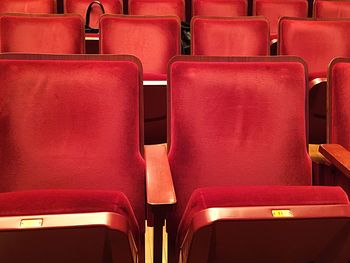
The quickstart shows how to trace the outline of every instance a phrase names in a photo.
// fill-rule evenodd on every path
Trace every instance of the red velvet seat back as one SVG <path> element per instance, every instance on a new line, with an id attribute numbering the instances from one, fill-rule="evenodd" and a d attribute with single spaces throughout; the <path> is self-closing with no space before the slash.
<path id="1" fill-rule="evenodd" d="M 279 37 L 279 43 L 278 52 L 282 55 L 293 55 L 302 57 L 307 62 L 308 66 L 310 80 L 316 78 L 323 78 L 327 76 L 328 65 L 333 58 L 341 56 L 350 56 L 350 44 L 349 40 L 350 32 L 350 19 L 346 20 L 320 20 L 302 19 L 284 18 L 280 20 Z"/>
<path id="2" fill-rule="evenodd" d="M 263 18 L 216 18 L 196 17 L 191 20 L 192 37 L 191 41 L 192 55 L 231 56 L 261 56 L 269 54 L 269 28 L 267 20 Z"/>
<path id="3" fill-rule="evenodd" d="M 329 69 L 328 102 L 329 109 L 328 116 L 328 142 L 340 144 L 350 150 L 350 109 L 349 105 L 350 95 L 350 59 L 337 59 L 332 62 Z"/>
<path id="4" fill-rule="evenodd" d="M 179 17 L 181 20 L 185 20 L 185 4 L 184 0 L 129 0 L 128 6 L 130 15 L 143 15 L 164 16 L 175 15 Z"/>
<path id="5" fill-rule="evenodd" d="M 0 3 L 0 13 L 40 13 L 44 14 L 55 13 L 56 11 L 56 1 L 54 0 L 29 0 L 31 1 L 25 0 L 1 0 Z"/>
<path id="6" fill-rule="evenodd" d="M 325 0 L 318 0 L 314 1 L 314 17 L 318 19 L 319 18 L 349 18 L 350 16 L 350 1 L 345 1 L 331 0 L 333 1 Z"/>
<path id="7" fill-rule="evenodd" d="M 82 16 L 85 20 L 86 16 L 86 12 L 88 7 L 91 2 L 94 2 L 91 0 L 64 0 L 64 13 L 76 13 Z M 111 14 L 122 14 L 123 12 L 123 2 L 120 0 L 99 0 L 102 4 L 106 13 Z M 97 5 L 93 5 L 90 18 L 90 27 L 95 28 L 99 28 L 99 20 L 101 15 L 103 14 L 100 7 Z"/>
<path id="8" fill-rule="evenodd" d="M 196 188 L 211 186 L 257 185 L 311 185 L 311 163 L 307 151 L 306 128 L 307 98 L 307 85 L 305 67 L 301 60 L 290 58 L 211 58 L 199 57 L 189 58 L 183 57 L 170 63 L 168 86 L 169 84 L 168 141 L 170 145 L 169 160 L 177 198 L 176 209 L 167 224 L 174 230 L 191 194 Z"/>
<path id="9" fill-rule="evenodd" d="M 213 0 L 192 0 L 192 16 L 209 16 L 224 17 L 243 16 L 247 15 L 248 5 L 247 0 L 219 0 L 221 1 Z"/>
<path id="10" fill-rule="evenodd" d="M 270 28 L 271 38 L 277 38 L 278 28 L 278 22 L 280 18 L 284 16 L 293 17 L 307 17 L 308 11 L 308 4 L 307 0 L 254 0 L 253 5 L 253 15 L 261 16 L 265 16 L 268 20 L 270 24 Z"/>
<path id="11" fill-rule="evenodd" d="M 100 23 L 101 28 L 100 37 L 100 54 L 130 54 L 134 55 L 140 59 L 142 63 L 144 75 L 144 79 L 155 78 L 163 78 L 165 79 L 168 61 L 174 56 L 180 54 L 180 20 L 174 16 L 173 17 L 119 16 L 106 15 L 101 18 Z"/>
<path id="12" fill-rule="evenodd" d="M 0 16 L 0 52 L 50 53 L 71 54 L 75 54 L 84 53 L 84 30 L 82 18 L 77 15 L 26 15 L 4 15 Z"/>
<path id="13" fill-rule="evenodd" d="M 120 190 L 127 196 L 131 203 L 141 228 L 144 224 L 144 206 L 145 202 L 144 177 L 144 162 L 140 153 L 143 133 L 139 123 L 142 116 L 139 105 L 142 99 L 141 88 L 140 63 L 133 57 L 108 56 L 102 57 L 61 56 L 18 55 L 2 54 L 0 58 L 0 135 L 0 159 L 1 179 L 0 192 L 39 189 L 77 189 Z"/>

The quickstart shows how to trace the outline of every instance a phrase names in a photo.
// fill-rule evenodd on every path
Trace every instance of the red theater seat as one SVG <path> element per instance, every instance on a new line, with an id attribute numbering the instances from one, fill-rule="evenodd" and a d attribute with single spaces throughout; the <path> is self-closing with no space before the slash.
<path id="1" fill-rule="evenodd" d="M 247 0 L 218 0 L 220 1 L 214 0 L 192 0 L 192 16 L 205 16 L 226 17 L 243 16 L 247 15 L 248 9 L 248 4 Z"/>
<path id="2" fill-rule="evenodd" d="M 76 13 L 81 15 L 84 19 L 85 21 L 86 16 L 86 12 L 88 7 L 91 2 L 94 2 L 91 0 L 64 0 L 64 13 Z M 105 13 L 112 14 L 122 14 L 123 12 L 123 2 L 120 0 L 100 0 L 99 2 L 103 5 L 105 12 Z M 92 7 L 90 19 L 90 27 L 95 28 L 99 28 L 99 20 L 101 15 L 103 14 L 101 8 L 97 5 L 93 5 Z"/>
<path id="3" fill-rule="evenodd" d="M 269 26 L 267 20 L 264 18 L 241 18 L 220 18 L 194 17 L 191 22 L 191 41 L 192 55 L 223 56 L 263 56 L 269 54 Z"/>
<path id="4" fill-rule="evenodd" d="M 329 109 L 328 122 L 328 142 L 333 143 L 340 144 L 349 150 L 350 150 L 350 123 L 349 119 L 350 113 L 349 103 L 348 103 L 350 96 L 350 59 L 344 58 L 339 58 L 332 61 L 329 70 L 328 97 L 328 105 Z"/>
<path id="5" fill-rule="evenodd" d="M 3 54 L 5 52 L 48 53 L 75 54 L 84 53 L 84 28 L 82 18 L 78 15 L 42 15 L 20 14 L 15 14 L 11 15 L 0 15 L 0 44 L 0 50 Z"/>
<path id="6" fill-rule="evenodd" d="M 333 58 L 341 56 L 350 56 L 350 47 L 347 43 L 346 37 L 350 34 L 350 19 L 319 20 L 290 18 L 282 18 L 280 22 L 279 34 L 279 55 L 294 55 L 302 57 L 307 62 L 309 75 L 310 88 L 319 80 L 325 79 L 326 81 L 328 65 Z"/>
<path id="7" fill-rule="evenodd" d="M 350 1 L 338 0 L 315 0 L 314 3 L 313 15 L 316 19 L 323 18 L 349 18 L 350 16 Z"/>
<path id="8" fill-rule="evenodd" d="M 0 258 L 4 262 L 144 262 L 143 242 L 145 215 L 145 165 L 141 155 L 143 151 L 142 128 L 142 111 L 141 66 L 138 60 L 130 56 L 89 56 L 2 54 L 0 58 L 1 115 L 0 122 L 1 143 L 0 230 Z"/>
<path id="9" fill-rule="evenodd" d="M 106 15 L 101 18 L 100 25 L 100 54 L 132 54 L 139 58 L 142 62 L 144 83 L 145 87 L 144 91 L 145 101 L 145 137 L 146 144 L 154 143 L 165 142 L 166 138 L 166 86 L 166 74 L 168 61 L 174 56 L 180 54 L 180 19 L 175 16 L 130 16 Z"/>
<path id="10" fill-rule="evenodd" d="M 350 58 L 337 58 L 332 61 L 329 68 L 327 92 L 328 113 L 327 120 L 327 145 L 321 145 L 320 151 L 330 162 L 334 166 L 347 175 L 347 177 L 339 176 L 339 172 L 333 170 L 333 176 L 329 179 L 333 184 L 340 185 L 344 188 L 349 196 L 350 192 L 350 173 L 346 170 L 350 163 L 348 159 L 350 155 L 350 138 L 349 134 L 350 128 L 349 113 L 350 115 L 349 104 L 350 92 L 349 88 L 350 80 Z"/>
<path id="11" fill-rule="evenodd" d="M 265 16 L 270 23 L 270 38 L 272 44 L 277 42 L 278 28 L 278 22 L 280 18 L 284 16 L 293 17 L 307 17 L 308 11 L 308 4 L 307 0 L 253 0 L 253 15 L 258 16 Z"/>
<path id="12" fill-rule="evenodd" d="M 307 89 L 306 66 L 299 58 L 265 57 L 179 57 L 172 60 L 169 67 L 169 120 L 168 155 L 162 145 L 146 151 L 146 168 L 150 152 L 157 149 L 164 168 L 168 159 L 175 190 L 177 202 L 167 217 L 167 228 L 169 235 L 169 262 L 216 262 L 317 262 L 321 259 L 338 262 L 349 260 L 349 211 L 349 202 L 344 191 L 337 187 L 312 187 L 311 162 L 307 150 Z M 164 169 L 161 177 L 171 176 Z"/>
<path id="13" fill-rule="evenodd" d="M 56 11 L 56 1 L 54 0 L 29 0 L 31 1 L 25 0 L 1 0 L 0 5 L 0 13 L 39 13 L 46 14 L 55 13 Z"/>
<path id="14" fill-rule="evenodd" d="M 168 61 L 174 56 L 180 54 L 180 21 L 174 16 L 165 17 L 159 16 L 130 16 L 104 15 L 100 21 L 101 30 L 100 35 L 100 54 L 130 54 L 134 55 L 140 59 L 142 63 L 144 76 L 144 80 L 166 80 L 166 73 Z"/>
<path id="15" fill-rule="evenodd" d="M 333 58 L 350 56 L 350 46 L 347 42 L 347 38 L 350 34 L 350 19 L 318 20 L 290 18 L 283 18 L 280 20 L 279 35 L 279 42 L 278 53 L 282 55 L 292 55 L 299 56 L 305 60 L 308 66 L 310 95 L 310 143 L 326 143 L 326 92 L 327 70 L 329 64 Z"/>
<path id="16" fill-rule="evenodd" d="M 184 0 L 129 0 L 128 7 L 130 15 L 140 15 L 165 16 L 174 15 L 178 16 L 181 20 L 185 20 L 185 4 Z"/>

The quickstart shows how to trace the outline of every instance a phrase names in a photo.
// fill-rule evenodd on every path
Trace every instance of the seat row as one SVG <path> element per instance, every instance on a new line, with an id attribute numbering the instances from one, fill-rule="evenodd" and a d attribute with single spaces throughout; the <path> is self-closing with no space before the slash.
<path id="1" fill-rule="evenodd" d="M 85 18 L 88 7 L 91 3 L 95 2 L 103 5 L 103 11 L 98 5 L 92 6 L 91 13 L 90 26 L 94 28 L 98 27 L 99 16 L 104 12 L 111 14 L 122 14 L 124 4 L 124 13 L 132 15 L 177 15 L 182 21 L 186 20 L 190 21 L 193 16 L 214 16 L 225 17 L 244 16 L 248 14 L 248 1 L 251 6 L 253 16 L 264 16 L 270 21 L 272 30 L 276 35 L 277 31 L 278 18 L 283 16 L 300 17 L 306 18 L 308 14 L 309 5 L 307 0 L 290 0 L 286 1 L 280 0 L 256 0 L 252 1 L 242 0 L 226 0 L 222 1 L 208 0 L 195 0 L 191 1 L 175 0 L 133 0 L 125 1 L 119 0 L 109 1 L 103 0 L 99 1 L 85 0 L 64 0 L 64 4 L 62 0 L 57 2 L 60 6 L 59 9 L 65 13 L 76 13 L 81 15 Z M 52 0 L 37 0 L 28 2 L 23 0 L 4 0 L 0 5 L 0 13 L 56 13 L 56 1 Z M 318 0 L 313 2 L 313 17 L 318 18 L 332 18 L 349 17 L 350 11 L 350 5 L 348 0 Z M 185 12 L 185 5 L 188 12 Z"/>
<path id="2" fill-rule="evenodd" d="M 142 68 L 140 61 L 133 56 L 0 54 L 0 147 L 1 151 L 0 220 L 0 257 L 5 262 L 144 262 L 144 240 L 145 218 L 155 226 L 155 262 L 160 262 L 162 247 L 161 230 L 166 218 L 169 237 L 169 262 L 335 262 L 346 262 L 350 260 L 350 207 L 347 195 L 335 182 L 349 185 L 349 152 L 338 144 L 322 145 L 322 150 L 336 166 L 338 173 L 327 176 L 341 178 L 326 186 L 313 185 L 313 180 L 326 181 L 319 165 L 312 176 L 312 164 L 308 150 L 308 80 L 305 62 L 295 57 L 202 57 L 182 56 L 173 58 L 168 67 L 168 144 L 143 146 Z M 348 110 L 350 71 L 350 59 L 336 59 L 330 69 L 331 118 L 330 143 L 340 143 L 350 150 Z"/>
<path id="3" fill-rule="evenodd" d="M 143 79 L 148 87 L 145 92 L 146 143 L 164 142 L 166 137 L 165 119 L 166 115 L 165 103 L 166 99 L 165 89 L 160 86 L 166 85 L 166 68 L 171 57 L 180 54 L 180 21 L 175 17 L 153 17 L 106 15 L 101 18 L 101 31 L 99 37 L 100 54 L 132 54 L 138 57 L 143 65 Z M 278 54 L 299 56 L 305 60 L 308 66 L 308 71 L 310 94 L 310 126 L 311 136 L 310 141 L 314 143 L 322 143 L 326 141 L 326 129 L 325 123 L 326 115 L 325 84 L 327 80 L 327 68 L 331 60 L 336 57 L 350 57 L 350 50 L 347 37 L 350 33 L 350 19 L 317 20 L 292 18 L 282 18 L 280 22 L 278 48 Z M 82 18 L 77 15 L 2 15 L 0 19 L 1 28 L 0 37 L 1 43 L 0 52 L 62 53 L 84 53 L 84 32 Z M 193 55 L 222 56 L 256 56 L 269 54 L 269 27 L 265 18 L 258 17 L 244 18 L 217 18 L 197 17 L 192 20 L 191 29 L 192 36 L 191 51 Z"/>

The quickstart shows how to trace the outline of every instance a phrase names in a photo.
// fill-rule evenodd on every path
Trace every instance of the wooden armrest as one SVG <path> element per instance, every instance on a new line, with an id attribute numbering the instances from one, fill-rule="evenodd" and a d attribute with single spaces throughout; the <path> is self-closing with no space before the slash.
<path id="1" fill-rule="evenodd" d="M 166 144 L 161 144 L 157 145 L 145 145 L 144 150 L 146 165 L 146 189 L 147 203 L 151 206 L 151 210 L 155 215 L 152 223 L 147 222 L 149 225 L 154 227 L 153 238 L 153 256 L 154 262 L 162 262 L 163 234 L 163 226 L 165 222 L 166 213 L 171 206 L 176 203 L 176 197 L 169 164 Z"/>
<path id="2" fill-rule="evenodd" d="M 319 152 L 323 155 L 338 169 L 347 177 L 350 178 L 350 152 L 342 146 L 338 144 L 322 144 L 321 146 L 320 144 Z"/>
<path id="3" fill-rule="evenodd" d="M 176 197 L 173 183 L 167 154 L 167 149 L 166 144 L 161 144 L 157 145 L 146 145 L 145 148 L 146 174 L 146 187 L 147 203 L 151 205 L 171 205 L 176 203 Z"/>
<path id="4" fill-rule="evenodd" d="M 319 152 L 319 149 L 320 145 L 316 144 L 309 144 L 309 155 L 311 159 L 314 163 L 321 164 L 329 166 L 331 165 L 331 162 L 324 156 Z"/>

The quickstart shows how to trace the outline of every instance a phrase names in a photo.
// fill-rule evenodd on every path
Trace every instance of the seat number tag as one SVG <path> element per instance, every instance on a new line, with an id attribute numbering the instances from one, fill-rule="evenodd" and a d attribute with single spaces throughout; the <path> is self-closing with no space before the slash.
<path id="1" fill-rule="evenodd" d="M 22 219 L 20 222 L 20 227 L 23 228 L 35 228 L 42 227 L 43 223 L 43 219 L 42 218 L 39 218 L 35 219 Z"/>
<path id="2" fill-rule="evenodd" d="M 285 210 L 272 210 L 272 216 L 275 217 L 280 217 L 278 218 L 285 217 L 293 217 L 293 214 L 291 210 L 283 209 Z"/>

